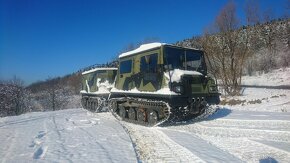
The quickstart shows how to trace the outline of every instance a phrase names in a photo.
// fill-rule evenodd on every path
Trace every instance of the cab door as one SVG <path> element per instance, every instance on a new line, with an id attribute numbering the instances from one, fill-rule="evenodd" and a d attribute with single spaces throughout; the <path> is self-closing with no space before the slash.
<path id="1" fill-rule="evenodd" d="M 145 55 L 140 58 L 140 71 L 142 79 L 141 82 L 139 90 L 142 91 L 146 91 L 151 92 L 159 90 L 161 85 L 162 77 L 160 69 L 160 67 L 158 64 L 158 58 L 159 53 L 157 52 L 152 52 L 151 54 Z"/>
<path id="2" fill-rule="evenodd" d="M 129 90 L 133 89 L 134 85 L 132 80 L 133 70 L 133 58 L 125 58 L 121 60 L 120 59 L 119 71 L 117 80 L 118 80 L 117 84 L 117 88 L 121 90 Z"/>

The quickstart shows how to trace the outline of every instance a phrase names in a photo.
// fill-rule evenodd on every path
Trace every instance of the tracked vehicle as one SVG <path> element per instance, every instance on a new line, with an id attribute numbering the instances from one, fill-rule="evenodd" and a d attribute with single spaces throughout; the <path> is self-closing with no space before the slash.
<path id="1" fill-rule="evenodd" d="M 158 43 L 153 43 L 142 45 L 137 49 L 119 55 L 119 66 L 116 78 L 115 86 L 111 91 L 109 103 L 109 109 L 117 117 L 129 122 L 150 126 L 193 119 L 204 112 L 209 106 L 220 102 L 219 95 L 216 83 L 211 77 L 207 76 L 207 70 L 203 51 L 194 49 L 178 47 L 173 45 Z"/>
<path id="2" fill-rule="evenodd" d="M 93 112 L 99 112 L 107 105 L 107 101 L 110 93 L 110 91 L 114 85 L 114 82 L 117 71 L 117 68 L 112 68 L 104 67 L 102 68 L 96 68 L 82 73 L 82 89 L 80 93 L 81 93 L 82 97 L 82 101 L 81 101 L 83 108 Z"/>

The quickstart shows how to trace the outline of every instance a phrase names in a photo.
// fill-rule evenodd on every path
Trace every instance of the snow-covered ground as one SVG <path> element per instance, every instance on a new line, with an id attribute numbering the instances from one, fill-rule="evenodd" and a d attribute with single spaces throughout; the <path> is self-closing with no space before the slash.
<path id="1" fill-rule="evenodd" d="M 0 162 L 84 162 L 137 162 L 136 155 L 129 136 L 117 120 L 108 113 L 89 114 L 84 109 L 71 109 L 62 111 L 30 113 L 18 116 L 2 118 L 0 120 Z"/>
<path id="2" fill-rule="evenodd" d="M 0 162 L 258 162 L 262 163 L 271 162 L 281 162 L 289 163 L 290 157 L 290 90 L 276 89 L 252 88 L 245 88 L 240 96 L 222 99 L 225 105 L 220 105 L 219 110 L 205 119 L 198 121 L 181 123 L 174 125 L 163 127 L 145 127 L 124 122 L 119 121 L 108 112 L 104 113 L 90 113 L 82 109 L 73 109 L 51 112 L 28 113 L 23 115 L 11 117 L 0 118 Z M 270 86 L 281 85 L 287 85 L 289 80 L 283 83 L 277 84 L 281 78 L 271 79 L 272 76 L 265 74 L 263 78 L 264 82 L 269 84 L 262 84 L 258 76 L 256 81 L 253 80 L 256 85 L 266 85 Z M 288 69 L 279 75 L 284 78 L 288 76 Z M 272 83 L 264 81 L 270 80 Z"/>
<path id="3" fill-rule="evenodd" d="M 245 85 L 249 85 L 268 86 L 275 86 L 286 85 L 290 85 L 290 68 L 279 68 L 281 69 L 272 70 L 272 71 L 268 73 L 264 73 L 256 72 L 254 75 L 250 76 L 243 76 L 242 80 L 242 84 Z"/>
<path id="4" fill-rule="evenodd" d="M 146 162 L 272 162 L 289 162 L 290 158 L 290 112 L 266 112 L 233 110 L 228 108 L 221 108 L 218 112 L 199 122 L 187 123 L 164 127 L 153 127 L 149 128 L 123 122 L 122 123 L 128 131 L 135 146 L 140 159 Z"/>
<path id="5" fill-rule="evenodd" d="M 222 103 L 228 108 L 232 110 L 244 110 L 253 111 L 286 112 L 290 112 L 290 89 L 269 89 L 261 87 L 262 88 L 243 88 L 241 92 L 242 96 L 228 97 L 222 97 Z M 286 86 L 290 87 L 290 68 L 286 68 L 282 69 L 278 69 L 274 70 L 269 73 L 265 74 L 261 74 L 257 73 L 253 76 L 245 76 L 242 78 L 242 82 L 244 85 L 259 86 Z"/>
<path id="6" fill-rule="evenodd" d="M 222 103 L 226 103 L 224 107 L 230 108 L 232 110 L 237 110 L 258 111 L 279 112 L 290 112 L 290 90 L 276 89 L 254 88 L 245 88 L 241 96 L 222 98 Z"/>
<path id="7" fill-rule="evenodd" d="M 0 140 L 1 144 L 0 153 L 0 162 L 271 162 L 289 162 L 290 158 L 290 112 L 266 111 L 254 110 L 256 111 L 234 109 L 236 107 L 222 107 L 217 112 L 206 119 L 198 122 L 183 123 L 165 127 L 145 127 L 124 122 L 117 121 L 109 112 L 105 113 L 89 113 L 82 109 L 73 109 L 51 112 L 30 113 L 18 116 L 2 118 L 0 120 Z"/>

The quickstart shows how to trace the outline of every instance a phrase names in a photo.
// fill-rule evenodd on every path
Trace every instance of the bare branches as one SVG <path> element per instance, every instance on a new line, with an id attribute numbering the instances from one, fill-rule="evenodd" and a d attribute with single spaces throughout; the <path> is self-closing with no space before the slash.
<path id="1" fill-rule="evenodd" d="M 215 23 L 217 28 L 219 32 L 225 32 L 232 31 L 238 28 L 239 22 L 239 21 L 236 15 L 236 7 L 233 1 L 230 1 L 220 12 L 218 16 L 216 18 Z"/>
<path id="2" fill-rule="evenodd" d="M 246 18 L 246 24 L 249 25 L 254 25 L 260 23 L 261 18 L 260 17 L 260 8 L 258 2 L 258 1 L 251 0 L 247 0 L 245 5 L 244 10 Z"/>
<path id="3" fill-rule="evenodd" d="M 208 61 L 208 64 L 212 73 L 221 80 L 223 86 L 226 93 L 233 95 L 239 94 L 240 85 L 241 81 L 242 69 L 246 59 L 248 52 L 248 35 L 246 34 L 247 30 L 240 29 L 238 30 L 239 25 L 239 21 L 236 15 L 236 8 L 234 3 L 231 0 L 220 12 L 215 21 L 214 26 L 209 28 L 213 31 L 218 32 L 214 34 L 205 33 L 203 37 L 203 47 L 206 53 Z"/>

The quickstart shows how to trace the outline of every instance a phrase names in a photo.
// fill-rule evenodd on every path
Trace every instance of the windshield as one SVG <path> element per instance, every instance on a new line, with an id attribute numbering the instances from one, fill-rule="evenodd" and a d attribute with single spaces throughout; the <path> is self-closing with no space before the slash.
<path id="1" fill-rule="evenodd" d="M 114 81 L 115 76 L 116 74 L 116 70 L 99 70 L 96 75 L 100 83 L 103 83 L 107 81 L 110 83 L 113 83 Z"/>
<path id="2" fill-rule="evenodd" d="M 164 50 L 165 56 L 164 54 L 165 60 L 164 58 L 165 68 L 167 70 L 179 69 L 186 70 L 191 70 L 198 71 L 202 73 L 205 73 L 206 69 L 204 62 L 203 55 L 204 54 L 200 51 L 195 50 L 191 49 L 186 49 L 170 47 L 165 47 Z"/>

